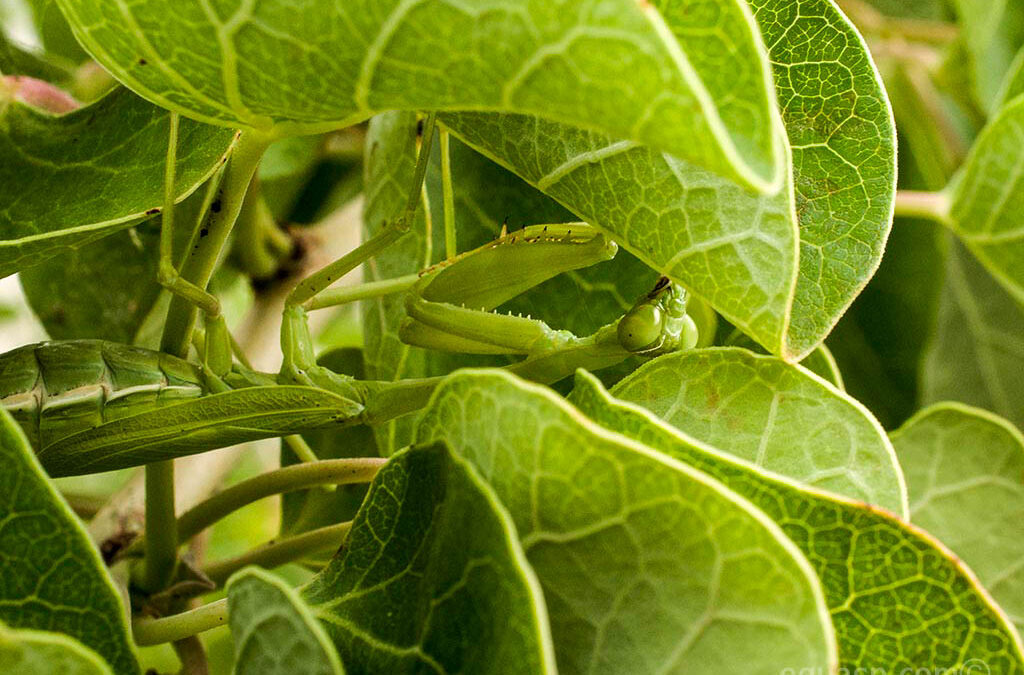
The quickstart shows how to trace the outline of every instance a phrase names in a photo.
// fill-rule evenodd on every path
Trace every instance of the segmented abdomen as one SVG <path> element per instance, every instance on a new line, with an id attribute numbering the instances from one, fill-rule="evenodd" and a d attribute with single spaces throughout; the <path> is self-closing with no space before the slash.
<path id="1" fill-rule="evenodd" d="M 155 351 L 99 340 L 77 340 L 34 344 L 0 355 L 0 402 L 18 421 L 37 450 L 48 446 L 54 441 L 109 421 L 166 404 L 202 396 L 208 392 L 199 368 L 181 359 Z"/>

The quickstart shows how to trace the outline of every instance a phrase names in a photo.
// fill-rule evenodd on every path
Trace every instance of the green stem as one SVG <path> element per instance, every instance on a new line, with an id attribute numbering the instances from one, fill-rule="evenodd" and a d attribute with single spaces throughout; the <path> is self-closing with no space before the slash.
<path id="1" fill-rule="evenodd" d="M 174 467 L 173 461 L 164 461 L 147 465 L 145 471 L 145 530 L 147 534 L 145 542 L 145 589 L 151 592 L 155 592 L 165 587 L 173 577 L 177 562 L 178 541 L 175 512 Z"/>
<path id="2" fill-rule="evenodd" d="M 315 463 L 319 461 L 319 458 L 310 446 L 300 434 L 294 434 L 281 438 L 285 444 L 298 458 L 301 462 L 308 463 Z"/>
<path id="3" fill-rule="evenodd" d="M 278 270 L 282 261 L 292 253 L 292 243 L 288 235 L 281 230 L 264 200 L 259 180 L 254 178 L 245 199 L 236 224 L 237 232 L 234 248 L 235 257 L 240 267 L 252 277 L 258 279 L 267 279 L 272 277 Z"/>
<path id="4" fill-rule="evenodd" d="M 943 192 L 933 192 L 906 190 L 898 190 L 895 201 L 895 215 L 900 217 L 921 218 L 929 219 L 942 224 L 949 222 L 950 213 L 950 201 L 948 195 Z"/>
<path id="5" fill-rule="evenodd" d="M 203 225 L 193 237 L 188 254 L 180 270 L 180 277 L 202 289 L 207 287 L 244 203 L 245 197 L 260 160 L 271 140 L 268 136 L 249 130 L 241 135 L 231 156 L 221 187 L 219 197 L 215 199 Z M 196 306 L 182 297 L 174 297 L 171 302 L 160 350 L 181 357 L 186 356 L 196 318 Z"/>
<path id="6" fill-rule="evenodd" d="M 302 558 L 310 554 L 336 548 L 342 544 L 352 525 L 351 521 L 321 528 L 269 543 L 239 556 L 209 564 L 203 570 L 204 574 L 220 586 L 235 572 L 249 565 L 257 565 L 271 569 Z"/>
<path id="7" fill-rule="evenodd" d="M 439 136 L 441 155 L 441 170 L 445 236 L 446 259 L 453 259 L 458 253 L 457 247 L 454 202 L 454 195 L 451 175 L 450 132 L 445 128 L 441 128 Z"/>
<path id="8" fill-rule="evenodd" d="M 198 504 L 183 514 L 178 520 L 178 530 L 181 540 L 186 541 L 229 514 L 251 503 L 270 496 L 309 488 L 320 485 L 337 485 L 370 482 L 386 460 L 378 458 L 358 458 L 350 459 L 324 460 L 294 465 L 263 474 L 237 484 Z"/>
<path id="9" fill-rule="evenodd" d="M 341 305 L 360 300 L 376 298 L 382 296 L 407 291 L 419 278 L 419 273 L 375 282 L 362 283 L 358 285 L 327 289 L 307 302 L 305 306 L 309 311 Z"/>
<path id="10" fill-rule="evenodd" d="M 319 293 L 366 261 L 377 255 L 406 234 L 411 228 L 422 193 L 422 186 L 428 166 L 436 121 L 436 114 L 432 113 L 425 120 L 423 138 L 414 173 L 413 183 L 403 214 L 395 221 L 390 223 L 377 234 L 349 253 L 306 278 L 294 288 L 286 301 L 287 306 L 306 306 Z"/>
<path id="11" fill-rule="evenodd" d="M 227 598 L 200 606 L 195 609 L 159 619 L 138 619 L 133 622 L 133 633 L 136 644 L 140 646 L 149 646 L 178 641 L 226 624 L 228 619 Z"/>

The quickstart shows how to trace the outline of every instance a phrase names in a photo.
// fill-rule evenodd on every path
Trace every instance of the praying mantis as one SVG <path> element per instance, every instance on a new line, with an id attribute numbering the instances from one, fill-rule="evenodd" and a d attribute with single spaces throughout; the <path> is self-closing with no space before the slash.
<path id="1" fill-rule="evenodd" d="M 54 476 L 90 473 L 151 463 L 263 438 L 285 436 L 320 427 L 380 423 L 422 408 L 441 377 L 384 382 L 358 380 L 317 365 L 306 312 L 375 294 L 405 292 L 406 316 L 399 335 L 404 343 L 425 348 L 479 354 L 511 354 L 525 357 L 506 369 L 542 384 L 558 381 L 581 367 L 594 370 L 613 365 L 635 354 L 650 356 L 696 346 L 699 331 L 687 312 L 687 291 L 664 277 L 619 319 L 583 338 L 531 318 L 493 312 L 500 305 L 556 275 L 612 259 L 618 246 L 586 223 L 532 225 L 424 270 L 417 277 L 332 297 L 332 289 L 319 287 L 324 279 L 336 279 L 361 264 L 402 233 L 400 227 L 386 232 L 384 242 L 371 240 L 297 286 L 286 303 L 281 334 L 283 365 L 277 374 L 260 373 L 233 361 L 231 339 L 214 297 L 180 280 L 170 262 L 173 207 L 166 209 L 161 234 L 160 283 L 206 312 L 205 350 L 197 363 L 161 352 L 96 340 L 59 341 L 25 346 L 0 356 L 0 401 L 23 427 L 43 466 Z M 424 171 L 419 162 L 415 175 L 417 196 Z M 173 153 L 168 155 L 168 182 L 173 185 Z"/>

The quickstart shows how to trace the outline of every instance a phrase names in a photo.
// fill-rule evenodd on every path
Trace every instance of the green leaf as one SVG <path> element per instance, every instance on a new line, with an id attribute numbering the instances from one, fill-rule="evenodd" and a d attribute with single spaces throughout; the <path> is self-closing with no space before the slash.
<path id="1" fill-rule="evenodd" d="M 801 361 L 800 365 L 834 386 L 841 391 L 845 391 L 843 379 L 837 363 L 833 355 L 826 345 L 822 344 Z"/>
<path id="2" fill-rule="evenodd" d="M 46 478 L 23 433 L 6 410 L 0 410 L 0 519 L 0 549 L 3 553 L 3 572 L 0 584 L 0 621 L 14 628 L 59 632 L 76 639 L 102 656 L 119 675 L 128 675 L 140 672 L 133 651 L 125 609 L 100 557 L 80 523 Z"/>
<path id="3" fill-rule="evenodd" d="M 109 665 L 94 652 L 75 640 L 59 633 L 31 630 L 10 630 L 0 623 L 0 665 L 5 671 L 22 675 L 50 675 L 57 673 L 64 675 L 112 675 Z"/>
<path id="4" fill-rule="evenodd" d="M 155 310 L 162 288 L 157 281 L 159 257 L 160 218 L 156 217 L 135 227 L 60 253 L 18 275 L 27 301 L 51 338 L 56 340 L 94 338 L 135 345 L 143 325 Z M 175 251 L 183 254 L 191 238 L 192 228 L 203 205 L 206 190 L 198 190 L 176 208 Z"/>
<path id="5" fill-rule="evenodd" d="M 840 390 L 844 390 L 843 379 L 837 363 L 828 347 L 822 344 L 800 361 L 800 365 L 822 378 Z M 734 328 L 732 332 L 717 346 L 739 347 L 757 354 L 765 354 L 764 349 L 749 337 Z M 715 342 L 712 342 L 699 346 L 709 346 Z"/>
<path id="6" fill-rule="evenodd" d="M 919 395 L 921 366 L 927 346 L 935 331 L 935 324 L 942 287 L 937 281 L 945 275 L 945 231 L 930 221 L 897 219 L 879 271 L 838 324 L 829 339 L 828 344 L 839 365 L 847 392 L 866 406 L 887 430 L 897 427 L 915 412 Z"/>
<path id="7" fill-rule="evenodd" d="M 1024 379 L 1020 375 L 1024 370 L 1024 345 L 1021 340 L 1024 330 L 1024 306 L 998 285 L 982 266 L 956 242 L 951 242 L 940 303 L 935 334 L 927 350 L 922 371 L 921 397 L 924 404 L 947 400 L 956 400 L 996 412 L 1018 425 L 1024 424 Z"/>
<path id="8" fill-rule="evenodd" d="M 666 355 L 643 366 L 612 389 L 613 395 L 644 407 L 693 438 L 774 473 L 786 476 L 794 481 L 882 507 L 896 513 L 906 513 L 906 494 L 902 474 L 887 436 L 875 419 L 855 400 L 804 370 L 770 356 L 759 356 L 739 348 L 712 348 Z"/>
<path id="9" fill-rule="evenodd" d="M 1014 630 L 974 578 L 940 543 L 923 531 L 878 508 L 800 486 L 689 437 L 639 406 L 611 398 L 589 374 L 579 373 L 573 398 L 582 411 L 596 422 L 646 444 L 717 479 L 764 510 L 807 556 L 822 583 L 839 646 L 841 672 L 872 672 L 898 674 L 924 669 L 930 672 L 969 672 L 983 663 L 994 674 L 1024 673 L 1024 654 Z"/>
<path id="10" fill-rule="evenodd" d="M 1024 97 L 1019 97 L 1004 108 L 985 128 L 975 143 L 963 167 L 953 183 L 948 224 L 1000 283 L 1020 301 L 1024 303 L 1024 228 L 1019 217 L 1024 205 Z"/>
<path id="11" fill-rule="evenodd" d="M 1024 93 L 1024 46 L 1017 53 L 1001 86 L 999 95 L 997 98 L 997 104 L 994 109 L 998 110 L 1006 105 L 1020 95 Z"/>
<path id="12" fill-rule="evenodd" d="M 481 473 L 512 514 L 528 560 L 539 577 L 547 601 L 560 672 L 642 673 L 657 672 L 776 674 L 786 669 L 831 672 L 836 657 L 831 627 L 824 616 L 820 591 L 807 563 L 780 530 L 745 500 L 707 476 L 632 441 L 597 427 L 549 390 L 517 379 L 501 370 L 456 372 L 442 383 L 418 426 L 418 440 L 441 439 Z"/>
<path id="13" fill-rule="evenodd" d="M 235 666 L 233 672 L 239 675 L 285 675 L 299 672 L 310 675 L 342 675 L 344 670 L 340 659 L 326 632 L 298 593 L 276 576 L 257 568 L 247 568 L 233 575 L 227 584 L 229 619 L 235 650 Z"/>
<path id="14" fill-rule="evenodd" d="M 6 36 L 0 28 L 0 75 L 25 75 L 53 83 L 67 83 L 71 78 L 71 73 L 60 65 L 52 63 L 47 57 L 17 43 Z"/>
<path id="15" fill-rule="evenodd" d="M 0 279 L 57 254 L 126 228 L 159 211 L 162 204 L 169 114 L 145 102 L 125 90 L 116 90 L 94 104 L 57 118 L 14 102 L 0 107 L 0 201 L 5 207 L 0 213 Z M 207 180 L 226 160 L 233 142 L 232 132 L 183 120 L 181 125 L 176 191 L 181 200 Z"/>
<path id="16" fill-rule="evenodd" d="M 912 521 L 937 537 L 967 563 L 1020 630 L 1024 629 L 1024 575 L 1020 563 L 1024 555 L 1024 436 L 1013 425 L 986 411 L 952 403 L 941 403 L 921 411 L 891 436 L 907 475 Z"/>
<path id="17" fill-rule="evenodd" d="M 1024 44 L 1024 16 L 1018 3 L 1013 0 L 954 0 L 952 4 L 958 15 L 962 41 L 969 64 L 970 79 L 975 99 L 983 109 L 991 113 L 998 98 L 1000 86 L 1018 49 Z"/>
<path id="18" fill-rule="evenodd" d="M 888 104 L 871 59 L 859 35 L 828 0 L 760 0 L 752 3 L 775 70 L 776 91 L 791 149 L 793 174 L 786 190 L 776 195 L 758 197 L 691 164 L 644 147 L 530 117 L 511 115 L 459 114 L 442 117 L 466 142 L 523 177 L 590 223 L 605 230 L 638 258 L 683 284 L 774 353 L 796 361 L 815 348 L 860 291 L 879 262 L 888 232 L 895 179 L 895 136 Z"/>
<path id="19" fill-rule="evenodd" d="M 76 65 L 88 59 L 88 56 L 73 36 L 71 29 L 54 0 L 27 0 L 32 11 L 35 25 L 43 45 L 47 52 L 63 58 Z"/>
<path id="20" fill-rule="evenodd" d="M 555 7 L 544 0 L 508 4 L 502 0 L 476 0 L 458 5 L 445 0 L 352 0 L 342 5 L 324 0 L 273 0 L 244 5 L 215 6 L 201 0 L 167 0 L 130 4 L 95 0 L 57 0 L 86 48 L 121 81 L 151 101 L 197 120 L 234 127 L 277 128 L 279 133 L 300 135 L 348 126 L 387 110 L 491 110 L 533 114 L 651 145 L 765 191 L 773 191 L 783 178 L 780 147 L 774 134 L 769 72 L 750 12 L 740 0 L 703 0 L 700 13 L 718 17 L 717 34 L 708 35 L 699 16 L 670 32 L 656 8 L 630 0 L 573 0 Z M 690 2 L 663 2 L 671 20 L 688 14 Z"/>
<path id="21" fill-rule="evenodd" d="M 555 673 L 555 667 L 543 598 L 517 539 L 512 519 L 472 465 L 452 455 L 441 443 L 397 453 L 379 472 L 344 546 L 327 568 L 304 590 L 304 596 L 337 645 L 349 670 L 358 673 Z"/>

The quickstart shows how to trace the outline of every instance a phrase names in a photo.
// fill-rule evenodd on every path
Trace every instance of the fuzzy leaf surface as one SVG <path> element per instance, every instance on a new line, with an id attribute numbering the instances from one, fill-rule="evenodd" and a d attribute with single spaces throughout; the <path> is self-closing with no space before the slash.
<path id="1" fill-rule="evenodd" d="M 984 267 L 961 246 L 954 241 L 949 248 L 934 335 L 929 343 L 922 368 L 921 399 L 924 404 L 954 400 L 990 410 L 1018 425 L 1024 424 L 1024 379 L 1019 376 L 1024 370 L 1024 347 L 1019 336 L 1024 335 L 1024 306 L 997 283 Z"/>
<path id="2" fill-rule="evenodd" d="M 580 372 L 572 400 L 594 421 L 646 444 L 717 479 L 765 511 L 810 560 L 824 590 L 839 648 L 841 672 L 870 671 L 895 675 L 921 668 L 942 672 L 961 672 L 982 663 L 996 673 L 1024 673 L 1024 656 L 1017 633 L 970 571 L 936 539 L 884 510 L 802 486 L 700 442 L 638 405 L 611 397 L 591 375 Z"/>
<path id="3" fill-rule="evenodd" d="M 456 372 L 441 384 L 416 430 L 420 441 L 441 439 L 482 474 L 513 517 L 527 558 L 544 588 L 560 673 L 777 673 L 788 667 L 830 670 L 834 665 L 835 647 L 817 583 L 807 563 L 779 530 L 748 502 L 709 477 L 623 437 L 603 431 L 551 391 L 498 370 Z"/>
<path id="4" fill-rule="evenodd" d="M 51 675 L 56 672 L 62 675 L 113 675 L 109 665 L 94 652 L 77 641 L 63 634 L 33 630 L 12 630 L 0 624 L 0 666 L 9 672 L 16 672 L 20 675 Z"/>
<path id="5" fill-rule="evenodd" d="M 0 549 L 3 561 L 3 572 L 0 576 L 0 621 L 12 628 L 61 633 L 78 641 L 101 656 L 118 675 L 133 675 L 139 672 L 125 610 L 103 562 L 79 521 L 48 480 L 21 430 L 6 410 L 0 409 L 0 529 Z"/>
<path id="6" fill-rule="evenodd" d="M 584 220 L 604 230 L 643 262 L 680 282 L 772 352 L 798 361 L 822 340 L 869 279 L 879 263 L 890 226 L 895 180 L 895 133 L 888 103 L 877 73 L 859 34 L 829 0 L 759 0 L 751 2 L 774 68 L 776 95 L 784 124 L 776 133 L 788 139 L 791 174 L 784 189 L 775 195 L 758 196 L 675 156 L 615 138 L 521 115 L 457 114 L 441 118 L 464 140 L 565 205 Z M 666 14 L 670 26 L 676 15 Z"/>
<path id="7" fill-rule="evenodd" d="M 343 548 L 302 593 L 336 645 L 350 673 L 504 673 L 543 674 L 556 672 L 544 602 L 536 578 L 525 559 L 510 515 L 471 464 L 451 454 L 441 443 L 406 450 L 394 456 L 378 473 Z"/>
<path id="8" fill-rule="evenodd" d="M 797 482 L 885 508 L 895 513 L 906 514 L 906 495 L 902 474 L 887 435 L 874 418 L 858 403 L 837 388 L 775 357 L 757 355 L 739 348 L 712 348 L 666 355 L 646 364 L 613 388 L 614 395 L 644 407 L 700 441 L 774 473 L 784 475 Z"/>
<path id="9" fill-rule="evenodd" d="M 1021 565 L 1024 553 L 1024 437 L 1017 428 L 991 413 L 959 404 L 943 403 L 922 410 L 892 435 L 894 445 L 907 474 L 912 521 L 938 537 L 970 566 L 1020 631 L 1024 626 L 1024 572 Z"/>
<path id="10" fill-rule="evenodd" d="M 1024 224 L 1019 217 L 1024 207 L 1024 97 L 1018 97 L 999 112 L 978 138 L 953 186 L 949 219 L 949 226 L 1000 283 L 1020 302 L 1024 303 Z"/>
<path id="11" fill-rule="evenodd" d="M 234 674 L 239 675 L 287 675 L 299 672 L 310 675 L 343 675 L 344 671 L 340 658 L 322 626 L 298 593 L 277 577 L 259 568 L 249 568 L 234 574 L 227 584 L 229 619 L 235 650 Z"/>
<path id="12" fill-rule="evenodd" d="M 160 212 L 162 200 L 170 114 L 142 100 L 127 90 L 118 89 L 91 105 L 62 116 L 51 116 L 15 102 L 0 106 L 0 218 L 0 278 L 39 263 L 52 256 L 113 233 Z M 206 181 L 226 160 L 235 139 L 232 131 L 183 120 L 180 128 L 176 194 L 182 200 Z"/>
<path id="13" fill-rule="evenodd" d="M 126 85 L 153 102 L 197 120 L 234 127 L 277 128 L 283 133 L 300 135 L 348 126 L 387 110 L 490 110 L 542 115 L 561 123 L 590 128 L 662 149 L 761 190 L 773 190 L 783 178 L 780 146 L 774 133 L 770 73 L 750 11 L 742 0 L 675 0 L 659 3 L 672 13 L 721 16 L 722 34 L 709 40 L 696 24 L 691 31 L 670 31 L 655 6 L 627 0 L 572 0 L 555 5 L 545 0 L 508 3 L 503 0 L 353 0 L 342 4 L 325 0 L 262 0 L 242 3 L 199 0 L 58 0 L 77 35 L 92 55 Z"/>

